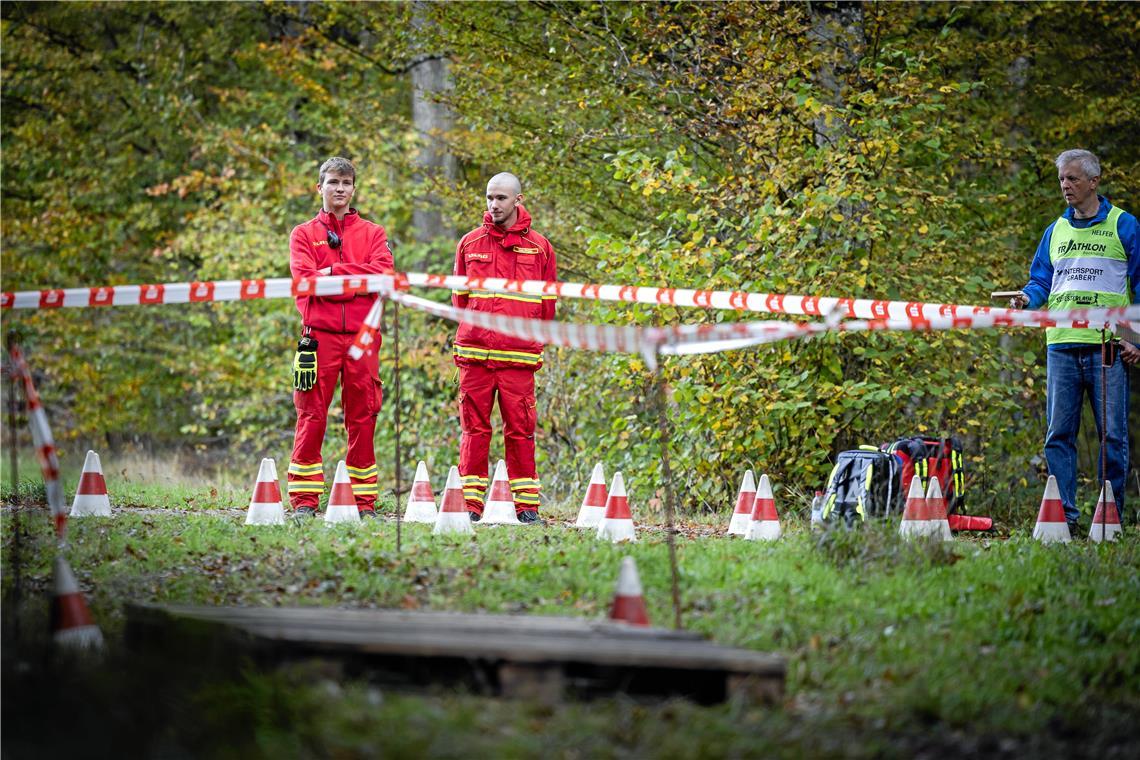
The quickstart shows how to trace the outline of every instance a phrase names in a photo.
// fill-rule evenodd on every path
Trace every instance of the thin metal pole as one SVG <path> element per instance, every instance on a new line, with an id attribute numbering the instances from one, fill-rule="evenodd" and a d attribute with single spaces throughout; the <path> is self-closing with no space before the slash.
<path id="1" fill-rule="evenodd" d="M 669 455 L 671 432 L 666 413 L 665 406 L 664 380 L 662 379 L 660 367 L 654 370 L 654 380 L 656 387 L 656 403 L 658 410 L 658 418 L 662 464 L 666 493 L 666 535 L 669 552 L 672 580 L 672 590 L 674 614 L 674 627 L 680 631 L 682 627 L 681 606 L 678 564 L 676 552 L 674 519 L 675 507 L 674 494 Z"/>
<path id="2" fill-rule="evenodd" d="M 1108 422 L 1107 415 L 1107 368 L 1105 363 L 1110 349 L 1106 340 L 1107 336 L 1106 330 L 1102 327 L 1101 358 L 1101 404 L 1102 410 L 1100 432 L 1100 463 L 1099 482 L 1102 495 L 1104 491 L 1104 484 L 1106 480 L 1106 442 Z M 1101 540 L 1104 541 L 1108 538 L 1105 534 L 1106 509 L 1101 509 Z"/>
<path id="3" fill-rule="evenodd" d="M 14 638 L 19 641 L 19 624 L 20 614 L 19 605 L 22 600 L 22 590 L 21 567 L 22 563 L 21 524 L 18 467 L 17 432 L 16 420 L 17 414 L 17 379 L 14 371 L 9 371 L 8 422 L 10 458 L 10 480 L 14 534 L 12 548 L 13 587 L 12 592 L 15 603 L 12 616 Z M 11 334 L 7 337 L 9 348 L 14 344 L 14 338 Z M 15 370 L 10 362 L 9 369 Z"/>
<path id="4" fill-rule="evenodd" d="M 396 548 L 398 555 L 401 551 L 402 535 L 402 518 L 400 506 L 400 497 L 402 490 L 401 470 L 402 466 L 402 455 L 400 419 L 400 398 L 401 394 L 400 375 L 399 304 L 393 301 L 394 341 L 394 385 L 395 395 L 393 411 L 395 434 L 395 471 L 397 538 Z"/>

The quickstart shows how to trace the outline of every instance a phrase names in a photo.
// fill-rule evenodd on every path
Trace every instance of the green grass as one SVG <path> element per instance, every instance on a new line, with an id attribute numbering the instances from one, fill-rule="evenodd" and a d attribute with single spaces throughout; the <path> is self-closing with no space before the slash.
<path id="1" fill-rule="evenodd" d="M 777 708 L 634 703 L 619 699 L 549 709 L 457 693 L 401 694 L 360 683 L 343 684 L 302 671 L 236 674 L 231 681 L 186 686 L 174 718 L 164 714 L 164 740 L 205 755 L 326 756 L 533 756 L 902 755 L 924 752 L 1111 752 L 1137 749 L 1122 717 L 1140 710 L 1140 543 L 1132 530 L 1118 544 L 1043 546 L 1027 538 L 1031 523 L 1014 526 L 1009 540 L 959 539 L 951 544 L 903 543 L 885 522 L 857 532 L 811 535 L 798 517 L 785 521 L 786 537 L 774 545 L 724 537 L 720 518 L 686 523 L 678 541 L 684 625 L 724 644 L 780 653 L 788 658 L 788 698 Z M 323 523 L 249 528 L 231 500 L 185 501 L 191 492 L 180 486 L 140 508 L 117 509 L 113 518 L 72 519 L 69 558 L 119 662 L 124 601 L 236 605 L 331 605 L 598 617 L 607 613 L 621 557 L 636 557 L 652 621 L 667 626 L 673 619 L 667 545 L 662 531 L 643 530 L 636 545 L 612 546 L 559 521 L 543 529 L 480 527 L 474 539 L 439 540 L 423 525 L 404 525 L 402 551 L 396 553 L 394 521 L 328 528 Z M 45 510 L 24 508 L 19 618 L 25 632 L 44 630 L 53 545 Z M 13 513 L 3 513 L 5 620 L 11 621 Z M 127 699 L 128 685 L 106 686 L 113 700 Z M 5 644 L 5 686 L 10 684 L 11 647 Z M 574 510 L 565 506 L 551 510 L 560 520 L 571 520 Z M 6 687 L 5 719 L 16 714 Z"/>

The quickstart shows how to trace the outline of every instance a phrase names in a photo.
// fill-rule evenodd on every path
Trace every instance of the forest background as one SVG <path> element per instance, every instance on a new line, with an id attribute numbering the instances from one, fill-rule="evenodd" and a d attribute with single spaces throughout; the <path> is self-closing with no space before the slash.
<path id="1" fill-rule="evenodd" d="M 7 3 L 2 13 L 3 290 L 288 276 L 288 231 L 315 213 L 317 166 L 330 155 L 346 155 L 358 165 L 357 207 L 389 230 L 399 270 L 450 273 L 456 237 L 479 223 L 485 179 L 503 169 L 520 175 L 536 228 L 554 241 L 562 280 L 983 304 L 991 290 L 1020 288 L 1042 230 L 1062 209 L 1052 157 L 1070 147 L 1091 148 L 1104 161 L 1103 191 L 1128 211 L 1140 211 L 1134 180 L 1140 173 L 1140 62 L 1134 48 L 1140 11 L 1131 4 L 686 3 Z M 845 335 L 666 361 L 674 460 L 685 511 L 723 507 L 745 467 L 761 469 L 796 495 L 822 485 L 837 450 L 917 433 L 963 437 L 979 502 L 1017 486 L 1036 488 L 1044 426 L 1044 337 L 1036 331 Z M 300 321 L 292 303 L 286 301 L 4 313 L 4 328 L 17 330 L 39 379 L 66 465 L 78 468 L 84 446 L 186 448 L 246 471 L 255 456 L 289 457 L 293 422 L 290 364 Z M 645 503 L 661 480 L 651 376 L 636 357 L 550 349 L 539 377 L 539 469 L 548 495 L 565 499 L 585 483 L 595 460 L 634 474 L 631 495 Z M 456 388 L 449 348 L 455 325 L 404 310 L 400 319 L 404 481 L 419 458 L 441 473 L 457 456 Z M 559 319 L 640 325 L 736 319 L 732 313 L 563 301 Z M 382 472 L 392 472 L 394 345 L 389 322 L 380 370 L 389 390 L 376 441 Z M 335 463 L 344 444 L 335 412 L 324 459 Z M 1081 450 L 1086 474 L 1097 448 L 1088 418 Z"/>

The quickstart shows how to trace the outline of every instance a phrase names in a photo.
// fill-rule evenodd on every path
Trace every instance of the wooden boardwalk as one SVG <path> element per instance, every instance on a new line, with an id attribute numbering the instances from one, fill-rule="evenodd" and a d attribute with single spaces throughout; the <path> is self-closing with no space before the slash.
<path id="1" fill-rule="evenodd" d="M 718 646 L 693 633 L 653 628 L 640 628 L 604 620 L 535 616 L 317 608 L 227 608 L 140 604 L 127 606 L 127 644 L 140 650 L 175 651 L 217 667 L 227 668 L 248 659 L 264 667 L 315 657 L 334 667 L 338 675 L 370 678 L 379 682 L 416 688 L 440 685 L 465 687 L 479 693 L 556 703 L 565 697 L 586 698 L 620 693 L 647 698 L 684 697 L 706 705 L 732 698 L 753 702 L 774 702 L 783 697 L 786 661 L 775 655 Z"/>

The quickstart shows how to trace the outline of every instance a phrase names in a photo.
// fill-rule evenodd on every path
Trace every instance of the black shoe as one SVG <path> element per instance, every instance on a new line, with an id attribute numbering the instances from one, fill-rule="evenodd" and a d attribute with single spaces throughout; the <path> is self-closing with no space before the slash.
<path id="1" fill-rule="evenodd" d="M 472 523 L 478 523 L 481 519 L 481 514 L 477 513 L 473 511 L 468 511 L 469 518 Z"/>
<path id="2" fill-rule="evenodd" d="M 1082 536 L 1080 529 L 1080 525 L 1078 521 L 1070 521 L 1067 523 L 1070 536 L 1071 539 L 1075 540 L 1081 538 Z"/>
<path id="3" fill-rule="evenodd" d="M 363 519 L 376 519 L 377 515 L 374 509 L 364 509 L 359 511 L 359 516 Z"/>
<path id="4" fill-rule="evenodd" d="M 293 519 L 297 522 L 303 522 L 316 517 L 316 508 L 308 507 L 303 506 L 295 509 L 293 513 Z"/>
<path id="5" fill-rule="evenodd" d="M 521 524 L 536 524 L 541 525 L 545 524 L 545 521 L 539 517 L 537 510 L 522 510 L 517 512 L 517 518 Z"/>

